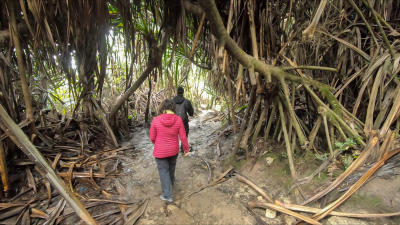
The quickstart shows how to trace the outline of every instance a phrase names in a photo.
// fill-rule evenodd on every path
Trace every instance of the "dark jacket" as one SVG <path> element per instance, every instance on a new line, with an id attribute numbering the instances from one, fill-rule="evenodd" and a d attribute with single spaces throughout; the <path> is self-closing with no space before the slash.
<path id="1" fill-rule="evenodd" d="M 194 114 L 194 110 L 192 106 L 191 102 L 183 97 L 183 94 L 179 94 L 173 98 L 173 100 L 175 103 L 176 104 L 183 104 L 185 108 L 187 113 L 189 116 L 193 116 Z M 187 121 L 183 121 L 185 124 L 189 122 Z"/>

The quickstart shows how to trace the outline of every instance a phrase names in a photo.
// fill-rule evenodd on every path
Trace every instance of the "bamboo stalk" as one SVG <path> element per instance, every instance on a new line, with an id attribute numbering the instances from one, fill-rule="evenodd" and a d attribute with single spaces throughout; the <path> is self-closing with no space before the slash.
<path id="1" fill-rule="evenodd" d="M 37 165 L 39 169 L 47 171 L 43 173 L 46 177 L 59 192 L 67 201 L 69 204 L 75 211 L 80 218 L 88 224 L 97 224 L 82 204 L 65 184 L 52 168 L 47 161 L 43 156 L 35 147 L 29 140 L 21 129 L 15 123 L 8 115 L 6 111 L 0 106 L 0 126 L 3 131 L 7 133 L 11 140 Z"/>

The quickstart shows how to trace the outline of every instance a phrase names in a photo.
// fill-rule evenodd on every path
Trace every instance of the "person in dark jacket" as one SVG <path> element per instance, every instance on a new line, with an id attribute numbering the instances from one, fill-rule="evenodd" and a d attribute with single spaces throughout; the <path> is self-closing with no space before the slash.
<path id="1" fill-rule="evenodd" d="M 177 105 L 177 111 L 179 111 L 178 109 L 180 108 L 184 108 L 184 112 L 182 113 L 177 112 L 177 116 L 178 115 L 182 118 L 184 125 L 186 133 L 186 136 L 188 136 L 189 132 L 189 122 L 188 115 L 191 116 L 195 115 L 194 114 L 194 110 L 190 101 L 187 99 L 183 97 L 184 91 L 183 87 L 178 87 L 177 90 L 177 96 L 176 96 L 172 99 L 175 103 Z M 183 147 L 181 144 L 181 151 L 183 154 Z"/>

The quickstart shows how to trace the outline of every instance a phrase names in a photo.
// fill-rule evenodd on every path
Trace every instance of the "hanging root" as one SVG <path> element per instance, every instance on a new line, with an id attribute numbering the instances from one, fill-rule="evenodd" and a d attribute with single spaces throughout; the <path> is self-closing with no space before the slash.
<path id="1" fill-rule="evenodd" d="M 312 38 L 314 34 L 316 28 L 321 16 L 324 11 L 326 5 L 328 1 L 326 0 L 322 0 L 314 17 L 311 23 L 302 33 L 303 36 L 310 38 Z"/>
<path id="2" fill-rule="evenodd" d="M 296 177 L 296 172 L 294 167 L 294 163 L 291 149 L 290 148 L 290 142 L 286 128 L 286 123 L 284 119 L 284 114 L 282 104 L 279 100 L 280 99 L 276 99 L 277 103 L 278 101 L 278 106 L 280 114 L 281 121 L 283 134 L 284 134 L 285 143 L 288 157 L 290 170 L 291 170 L 291 175 L 294 180 L 296 180 L 297 176 Z"/>

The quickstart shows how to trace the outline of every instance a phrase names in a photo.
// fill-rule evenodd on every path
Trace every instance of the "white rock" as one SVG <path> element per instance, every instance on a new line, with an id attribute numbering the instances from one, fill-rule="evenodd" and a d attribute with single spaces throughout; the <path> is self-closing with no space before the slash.
<path id="1" fill-rule="evenodd" d="M 266 217 L 270 219 L 272 219 L 276 218 L 276 214 L 277 214 L 275 210 L 267 209 L 266 208 L 265 217 Z"/>
<path id="2" fill-rule="evenodd" d="M 257 199 L 259 202 L 265 202 L 265 201 L 262 196 L 258 196 Z"/>
<path id="3" fill-rule="evenodd" d="M 273 158 L 269 157 L 268 158 L 267 156 L 266 161 L 267 166 L 270 166 L 274 160 Z"/>

